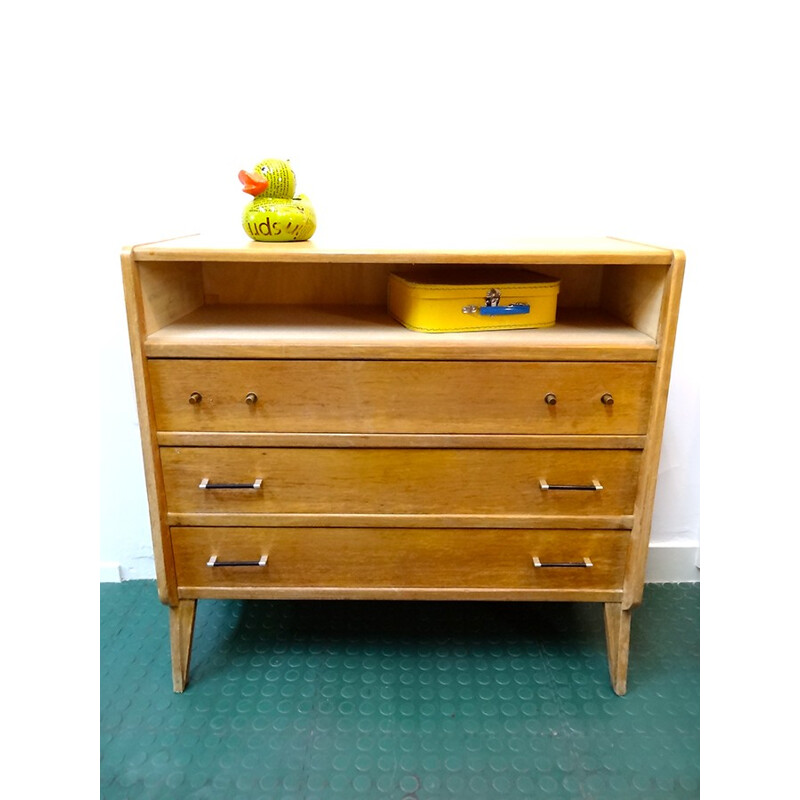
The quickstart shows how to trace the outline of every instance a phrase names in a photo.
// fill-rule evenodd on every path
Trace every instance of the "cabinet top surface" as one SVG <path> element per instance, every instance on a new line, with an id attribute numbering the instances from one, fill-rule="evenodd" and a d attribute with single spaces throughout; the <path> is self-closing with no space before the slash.
<path id="1" fill-rule="evenodd" d="M 395 243 L 388 237 L 378 242 L 354 241 L 343 243 L 318 237 L 306 242 L 263 243 L 246 240 L 243 236 L 227 237 L 197 234 L 168 240 L 134 246 L 131 250 L 136 261 L 177 261 L 352 262 L 408 263 L 485 262 L 534 264 L 539 263 L 608 263 L 671 264 L 673 257 L 673 250 L 610 237 L 509 239 L 487 242 L 464 239 L 456 243 L 417 241 Z"/>

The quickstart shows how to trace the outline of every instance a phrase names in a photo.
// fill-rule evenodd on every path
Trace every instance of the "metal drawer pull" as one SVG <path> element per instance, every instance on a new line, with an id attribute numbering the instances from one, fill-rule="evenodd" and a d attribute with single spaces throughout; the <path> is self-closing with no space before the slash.
<path id="1" fill-rule="evenodd" d="M 541 489 L 545 491 L 550 490 L 590 491 L 598 491 L 604 488 L 597 479 L 593 479 L 591 485 L 572 485 L 568 484 L 564 485 L 554 485 L 548 484 L 544 478 L 539 481 Z"/>
<path id="2" fill-rule="evenodd" d="M 246 403 L 251 406 L 255 405 L 258 401 L 258 396 L 253 392 L 248 392 L 245 398 Z"/>
<path id="3" fill-rule="evenodd" d="M 268 559 L 268 555 L 262 555 L 259 561 L 218 561 L 216 555 L 211 555 L 207 563 L 207 567 L 228 567 L 251 566 L 255 566 L 262 567 L 267 565 Z"/>
<path id="4" fill-rule="evenodd" d="M 188 400 L 189 404 L 195 405 L 199 404 L 202 400 L 202 395 L 198 392 L 192 392 L 190 395 Z"/>
<path id="5" fill-rule="evenodd" d="M 585 557 L 581 562 L 548 562 L 542 563 L 538 557 L 533 556 L 533 566 L 536 568 L 550 567 L 583 568 L 590 568 L 594 566 L 590 559 Z"/>
<path id="6" fill-rule="evenodd" d="M 208 478 L 203 478 L 198 487 L 200 489 L 249 489 L 256 490 L 261 488 L 262 484 L 262 478 L 255 479 L 252 484 L 219 483 L 215 484 L 210 483 Z"/>
<path id="7" fill-rule="evenodd" d="M 604 393 L 600 399 L 602 404 L 609 406 L 614 404 L 614 399 L 612 393 Z"/>

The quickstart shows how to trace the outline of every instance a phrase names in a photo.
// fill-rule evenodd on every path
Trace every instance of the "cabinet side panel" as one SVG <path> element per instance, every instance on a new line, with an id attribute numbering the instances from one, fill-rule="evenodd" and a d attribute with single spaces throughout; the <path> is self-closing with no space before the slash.
<path id="1" fill-rule="evenodd" d="M 606 267 L 602 286 L 601 301 L 602 308 L 647 335 L 656 339 L 659 329 L 665 285 L 667 278 L 667 268 L 661 266 L 643 265 L 617 265 Z"/>
<path id="2" fill-rule="evenodd" d="M 166 523 L 163 484 L 160 478 L 160 457 L 156 437 L 155 422 L 149 395 L 143 344 L 145 328 L 142 292 L 137 265 L 128 249 L 123 252 L 121 259 L 124 291 L 139 423 L 142 445 L 148 503 L 159 597 L 163 603 L 173 605 L 177 603 L 171 547 L 164 547 L 165 538 L 170 534 Z"/>
<path id="3" fill-rule="evenodd" d="M 659 344 L 659 356 L 657 362 L 651 411 L 645 448 L 642 455 L 642 466 L 634 511 L 634 520 L 623 598 L 623 609 L 638 605 L 642 600 L 645 571 L 664 424 L 685 262 L 685 254 L 681 251 L 675 251 L 673 263 L 667 272 L 661 306 L 658 328 L 656 333 Z"/>
<path id="4" fill-rule="evenodd" d="M 146 335 L 158 330 L 182 317 L 204 304 L 202 273 L 199 264 L 167 264 L 159 262 L 150 262 L 145 264 L 136 264 L 137 274 L 140 287 L 143 328 Z"/>

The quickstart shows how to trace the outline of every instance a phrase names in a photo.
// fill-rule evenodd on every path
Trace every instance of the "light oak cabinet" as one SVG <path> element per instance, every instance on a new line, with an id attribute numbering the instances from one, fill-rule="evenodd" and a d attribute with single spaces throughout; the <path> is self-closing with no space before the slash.
<path id="1" fill-rule="evenodd" d="M 584 601 L 604 603 L 611 685 L 619 695 L 626 691 L 631 611 L 641 599 L 684 260 L 679 252 L 615 239 L 535 240 L 500 248 L 423 247 L 341 248 L 318 243 L 234 244 L 196 236 L 128 248 L 121 255 L 160 599 L 169 607 L 174 689 L 182 692 L 188 679 L 196 601 L 203 598 L 329 598 Z M 385 308 L 388 277 L 393 270 L 433 265 L 527 266 L 562 282 L 554 328 L 440 335 L 411 332 L 390 318 Z"/>

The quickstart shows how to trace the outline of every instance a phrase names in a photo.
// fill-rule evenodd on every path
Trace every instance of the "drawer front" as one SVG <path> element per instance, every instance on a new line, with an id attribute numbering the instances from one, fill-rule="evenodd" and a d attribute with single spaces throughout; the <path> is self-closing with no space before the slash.
<path id="1" fill-rule="evenodd" d="M 643 434 L 647 427 L 654 370 L 652 363 L 464 362 L 189 360 L 149 360 L 157 427 L 159 431 L 405 433 Z"/>
<path id="2" fill-rule="evenodd" d="M 633 450 L 548 450 L 454 449 L 161 447 L 161 458 L 169 513 L 424 514 L 470 514 L 632 515 L 641 453 Z"/>
<path id="3" fill-rule="evenodd" d="M 179 588 L 262 588 L 397 589 L 410 588 L 579 591 L 619 589 L 622 585 L 629 538 L 628 531 L 365 529 L 172 527 L 171 532 Z"/>

